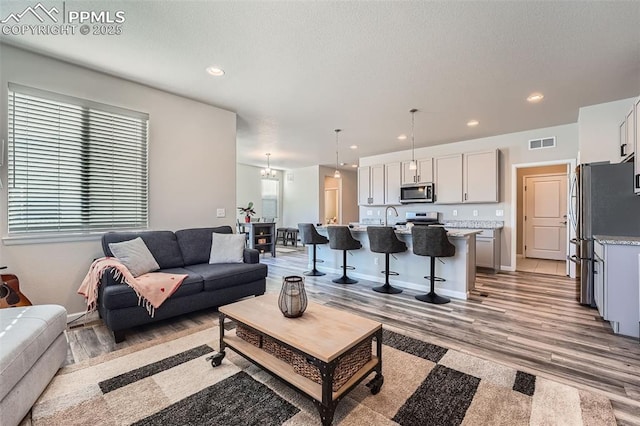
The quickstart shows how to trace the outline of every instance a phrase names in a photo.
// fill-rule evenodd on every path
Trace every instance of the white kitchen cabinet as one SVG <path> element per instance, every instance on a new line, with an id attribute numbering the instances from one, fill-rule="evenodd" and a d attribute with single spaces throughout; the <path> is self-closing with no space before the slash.
<path id="1" fill-rule="evenodd" d="M 374 165 L 372 166 L 363 166 L 358 169 L 358 205 L 384 205 L 384 165 Z"/>
<path id="2" fill-rule="evenodd" d="M 435 194 L 434 199 L 437 204 L 453 204 L 462 202 L 463 186 L 463 163 L 462 154 L 456 154 L 444 156 L 434 158 L 435 168 L 434 190 Z"/>
<path id="3" fill-rule="evenodd" d="M 625 117 L 625 119 L 620 123 L 619 127 L 620 161 L 627 161 L 629 157 L 633 154 L 635 146 L 635 124 L 634 105 Z"/>
<path id="4" fill-rule="evenodd" d="M 433 182 L 433 159 L 430 158 L 416 160 L 417 170 L 410 170 L 410 161 L 406 161 L 402 162 L 402 168 L 401 183 L 402 185 L 419 184 L 429 183 Z"/>
<path id="5" fill-rule="evenodd" d="M 384 177 L 384 205 L 400 205 L 401 167 L 401 162 L 394 162 L 392 163 L 388 163 L 384 165 L 385 176 Z"/>
<path id="6" fill-rule="evenodd" d="M 633 337 L 639 337 L 639 329 L 638 324 L 640 320 L 638 274 L 638 259 L 640 252 L 640 245 L 617 244 L 603 243 L 597 240 L 594 243 L 594 298 L 600 314 L 604 319 L 610 322 L 614 332 Z"/>
<path id="7" fill-rule="evenodd" d="M 463 159 L 463 202 L 468 203 L 477 203 L 498 202 L 498 150 L 487 151 L 464 154 Z"/>
<path id="8" fill-rule="evenodd" d="M 640 97 L 634 102 L 634 128 L 635 132 L 634 139 L 634 150 L 635 154 L 634 167 L 634 190 L 636 194 L 640 195 Z"/>
<path id="9" fill-rule="evenodd" d="M 499 151 L 495 150 L 485 151 L 435 157 L 435 202 L 439 204 L 480 203 L 499 202 L 498 165 Z"/>
<path id="10" fill-rule="evenodd" d="M 500 248 L 501 246 L 500 241 L 501 229 L 483 229 L 482 232 L 476 235 L 476 266 L 478 267 L 489 268 L 496 272 L 500 271 L 500 263 L 501 257 Z"/>

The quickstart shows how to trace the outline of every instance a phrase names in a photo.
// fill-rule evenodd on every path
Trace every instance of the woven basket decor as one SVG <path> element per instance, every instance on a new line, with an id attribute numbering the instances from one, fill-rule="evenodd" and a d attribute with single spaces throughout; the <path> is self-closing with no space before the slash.
<path id="1" fill-rule="evenodd" d="M 262 347 L 262 337 L 259 333 L 255 332 L 248 328 L 238 323 L 236 330 L 236 336 L 258 348 Z"/>
<path id="2" fill-rule="evenodd" d="M 355 349 L 350 353 L 342 358 L 339 362 L 334 372 L 334 376 L 332 389 L 335 393 L 341 387 L 362 367 L 371 360 L 372 352 L 372 338 L 369 338 L 357 345 Z M 295 372 L 319 384 L 322 384 L 322 378 L 319 369 L 313 365 L 309 364 L 304 357 L 296 353 L 292 353 L 292 358 L 291 362 Z"/>

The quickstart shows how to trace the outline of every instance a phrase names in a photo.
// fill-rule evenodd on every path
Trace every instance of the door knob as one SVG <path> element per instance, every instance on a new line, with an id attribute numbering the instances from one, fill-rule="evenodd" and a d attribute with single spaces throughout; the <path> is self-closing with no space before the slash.
<path id="1" fill-rule="evenodd" d="M 564 225 L 568 224 L 567 223 L 567 221 L 561 221 L 560 223 Z"/>

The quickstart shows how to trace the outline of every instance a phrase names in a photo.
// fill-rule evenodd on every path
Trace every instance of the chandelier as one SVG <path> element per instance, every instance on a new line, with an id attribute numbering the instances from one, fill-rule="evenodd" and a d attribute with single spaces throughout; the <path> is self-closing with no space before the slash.
<path id="1" fill-rule="evenodd" d="M 270 178 L 275 178 L 276 176 L 276 171 L 270 168 L 270 153 L 266 153 L 267 159 L 267 167 L 263 169 L 261 169 L 261 177 L 265 179 Z"/>

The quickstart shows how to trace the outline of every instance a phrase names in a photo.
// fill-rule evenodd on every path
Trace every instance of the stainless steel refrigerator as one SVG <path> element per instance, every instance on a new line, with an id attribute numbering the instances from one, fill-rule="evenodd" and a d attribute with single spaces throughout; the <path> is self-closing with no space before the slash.
<path id="1" fill-rule="evenodd" d="M 640 236 L 640 196 L 634 194 L 634 168 L 632 162 L 614 164 L 606 163 L 583 164 L 576 170 L 577 185 L 575 186 L 576 214 L 573 218 L 576 234 L 577 254 L 575 260 L 580 266 L 580 289 L 579 300 L 581 304 L 595 306 L 593 294 L 594 288 L 594 251 L 593 235 L 624 236 Z"/>

